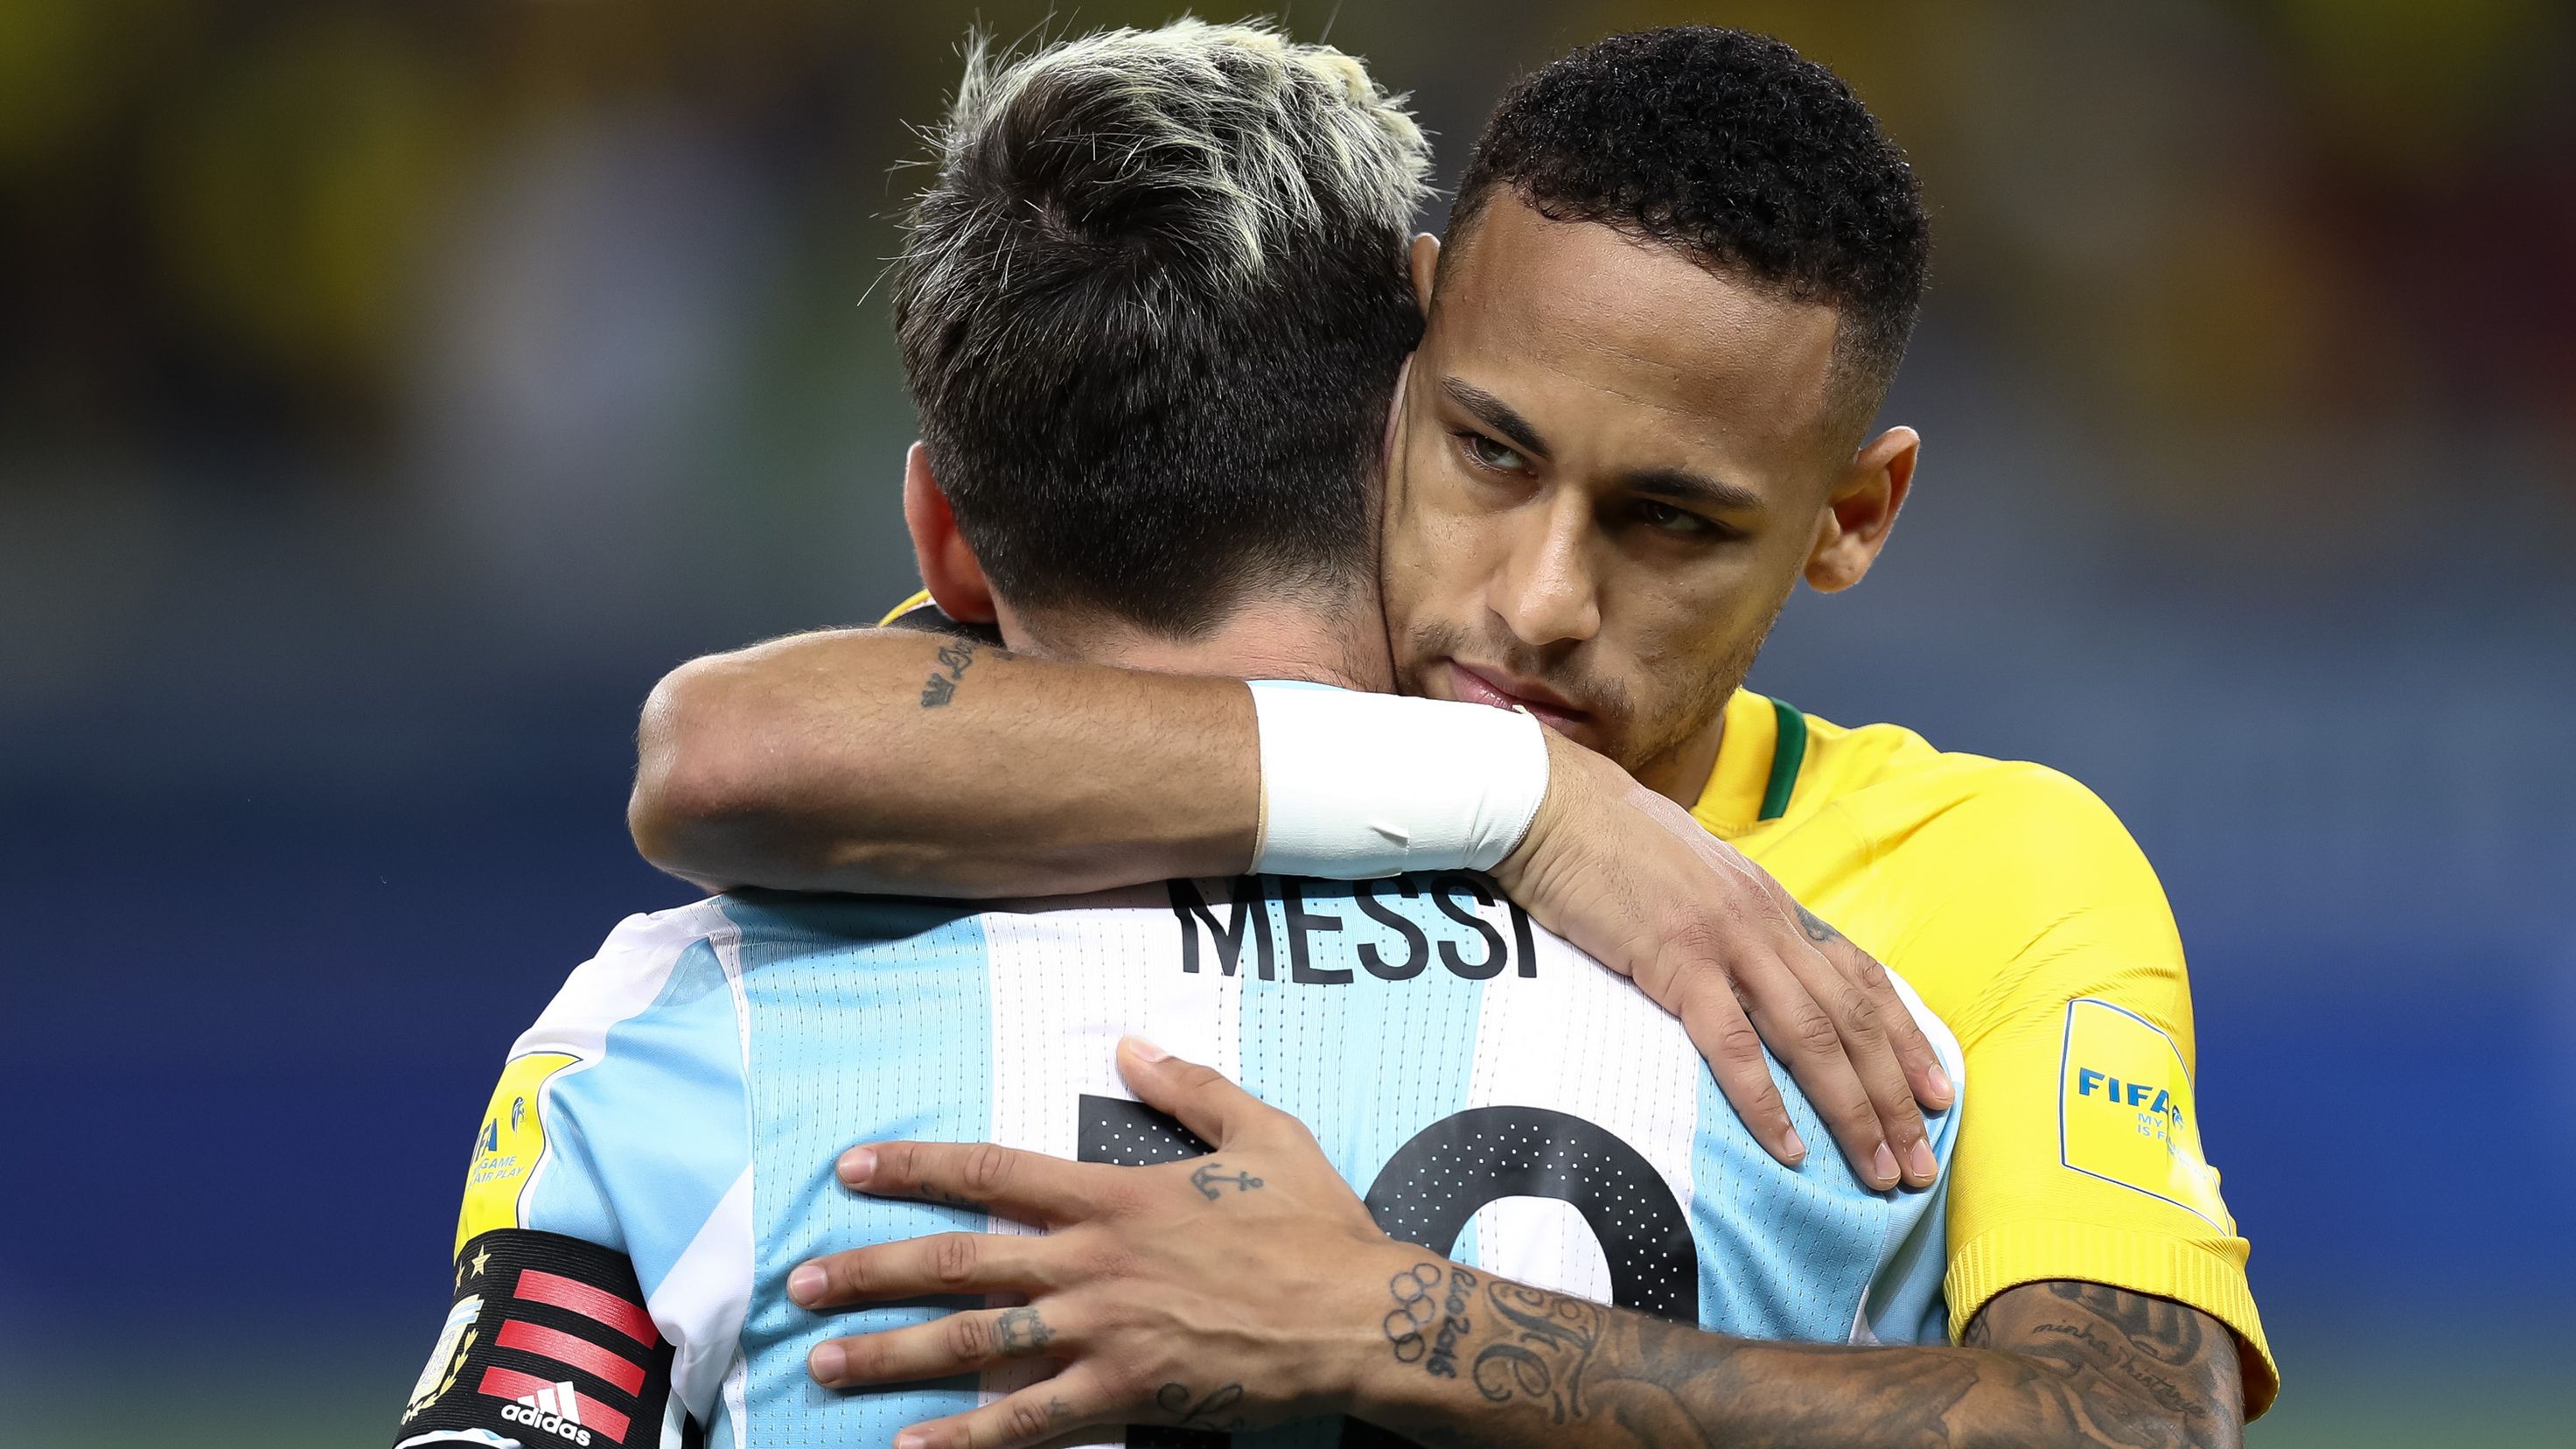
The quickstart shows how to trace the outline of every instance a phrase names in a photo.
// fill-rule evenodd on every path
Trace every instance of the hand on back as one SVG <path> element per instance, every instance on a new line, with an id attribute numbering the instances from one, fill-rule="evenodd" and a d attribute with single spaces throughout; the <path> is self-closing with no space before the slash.
<path id="1" fill-rule="evenodd" d="M 1918 1103 L 1943 1110 L 1955 1092 L 1880 963 L 1796 902 L 1778 882 L 1668 799 L 1642 786 L 1607 759 L 1550 731 L 1548 795 L 1519 847 L 1491 874 L 1539 922 L 1632 981 L 1681 1020 L 1732 1104 L 1765 1147 L 1793 1166 L 1805 1153 L 1763 1056 L 1763 1043 L 1784 1063 L 1862 1179 L 1876 1187 L 1928 1185 L 1938 1173 Z"/>

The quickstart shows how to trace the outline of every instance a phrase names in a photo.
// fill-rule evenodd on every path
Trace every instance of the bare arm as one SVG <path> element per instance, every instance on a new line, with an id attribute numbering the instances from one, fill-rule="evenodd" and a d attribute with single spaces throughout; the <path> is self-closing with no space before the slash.
<path id="1" fill-rule="evenodd" d="M 1973 1321 L 1964 1347 L 1845 1348 L 1741 1340 L 1480 1275 L 1456 1264 L 1423 1264 L 1424 1272 L 1468 1278 L 1472 1328 L 1455 1347 L 1453 1378 L 1392 1362 L 1358 1412 L 1429 1445 L 1575 1446 L 1722 1445 L 1734 1449 L 1872 1449 L 1927 1445 L 2067 1449 L 2234 1449 L 2242 1443 L 2242 1389 L 2234 1340 L 2227 1329 L 2198 1311 L 2160 1298 L 2077 1281 L 2030 1284 L 2000 1294 Z"/>
<path id="2" fill-rule="evenodd" d="M 1235 874 L 1251 861 L 1259 813 L 1257 744 L 1251 698 L 1240 681 L 1129 671 L 1024 657 L 987 644 L 906 630 L 840 630 L 793 636 L 685 664 L 659 683 L 645 707 L 629 823 L 641 853 L 656 866 L 710 889 L 752 884 L 777 888 L 973 897 L 1081 892 L 1174 877 Z"/>
<path id="3" fill-rule="evenodd" d="M 897 628 L 796 635 L 684 665 L 657 686 L 644 714 L 629 826 L 653 864 L 711 890 L 742 886 L 982 898 L 1073 893 L 1246 870 L 1255 853 L 1263 806 L 1259 732 L 1250 692 L 1241 681 L 1144 672 L 1018 656 L 992 645 Z M 1599 755 L 1549 733 L 1547 793 L 1522 843 L 1492 874 L 1537 920 L 1624 975 L 1681 1019 L 1738 1111 L 1773 1155 L 1793 1164 L 1806 1154 L 1762 1055 L 1764 1043 L 1787 1065 L 1862 1178 L 1878 1186 L 1930 1183 L 1935 1167 L 1917 1101 L 1944 1108 L 1953 1097 L 1935 1054 L 1874 959 L 1796 905 L 1775 881 Z"/>

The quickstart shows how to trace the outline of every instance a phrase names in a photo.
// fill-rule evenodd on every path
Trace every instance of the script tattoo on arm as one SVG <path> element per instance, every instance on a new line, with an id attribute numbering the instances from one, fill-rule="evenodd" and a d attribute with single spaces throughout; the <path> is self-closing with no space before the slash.
<path id="1" fill-rule="evenodd" d="M 1485 1399 L 1500 1404 L 1519 1399 L 1546 1404 L 1553 1425 L 1583 1416 L 1582 1375 L 1598 1347 L 1607 1311 L 1599 1305 L 1498 1280 L 1489 1286 L 1487 1298 L 1506 1337 L 1477 1351 L 1472 1378 Z"/>
<path id="2" fill-rule="evenodd" d="M 1469 1270 L 1427 1262 L 1393 1279 L 1385 1332 L 1395 1361 L 1429 1371 L 1442 1347 L 1464 1361 L 1477 1398 L 1417 1399 L 1386 1422 L 1429 1445 L 1700 1445 L 1733 1449 L 1892 1449 L 1898 1446 L 1973 1444 L 2053 1449 L 2241 1449 L 2241 1383 L 2233 1336 L 2212 1319 L 2168 1300 L 2092 1284 L 2064 1282 L 2025 1285 L 1998 1296 L 1972 1323 L 1960 1348 L 1855 1347 L 1749 1341 L 1500 1280 L 1485 1280 L 1472 1314 L 1441 1314 L 1480 1284 Z M 1459 1321 L 1456 1341 L 1442 1346 L 1435 1333 Z"/>
<path id="3" fill-rule="evenodd" d="M 2232 1449 L 2241 1442 L 2242 1378 L 2233 1333 L 2197 1310 L 2167 1299 L 2085 1282 L 2053 1281 L 2024 1287 L 1998 1297 L 1976 1321 L 1995 1346 L 2055 1368 L 2056 1401 L 2070 1422 L 2080 1422 L 2098 1437 L 2081 1442 L 2186 1449 Z"/>
<path id="4" fill-rule="evenodd" d="M 1004 658 L 1011 657 L 1009 651 L 994 648 L 974 640 L 960 640 L 941 645 L 934 654 L 936 662 L 922 689 L 920 704 L 923 709 L 942 708 L 952 701 L 966 671 L 987 653 Z"/>

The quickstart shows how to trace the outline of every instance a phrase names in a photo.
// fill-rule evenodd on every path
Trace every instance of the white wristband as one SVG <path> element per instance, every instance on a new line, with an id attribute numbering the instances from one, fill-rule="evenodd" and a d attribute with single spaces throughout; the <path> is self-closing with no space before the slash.
<path id="1" fill-rule="evenodd" d="M 1263 816 L 1253 871 L 1341 879 L 1367 879 L 1413 870 L 1490 869 L 1519 845 L 1546 794 L 1549 762 L 1542 727 L 1532 715 L 1478 705 L 1363 693 L 1289 682 L 1256 682 L 1251 685 L 1258 723 Z"/>

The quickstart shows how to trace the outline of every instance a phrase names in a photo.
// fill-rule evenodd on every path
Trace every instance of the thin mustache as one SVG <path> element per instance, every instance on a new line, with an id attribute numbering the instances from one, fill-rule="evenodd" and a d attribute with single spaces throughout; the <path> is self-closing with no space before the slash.
<path id="1" fill-rule="evenodd" d="M 1549 665 L 1533 657 L 1523 646 L 1490 640 L 1478 641 L 1459 631 L 1440 630 L 1417 636 L 1422 647 L 1419 657 L 1435 657 L 1456 660 L 1471 656 L 1491 662 L 1493 667 L 1523 679 L 1539 682 L 1572 702 L 1573 709 L 1593 715 L 1624 713 L 1628 702 L 1626 692 L 1613 684 Z M 1485 644 L 1482 650 L 1471 650 L 1470 644 Z"/>

